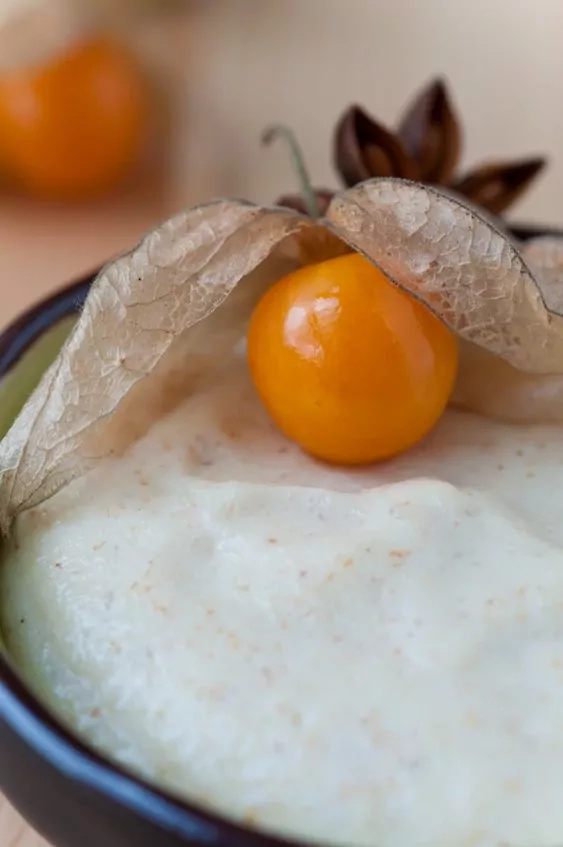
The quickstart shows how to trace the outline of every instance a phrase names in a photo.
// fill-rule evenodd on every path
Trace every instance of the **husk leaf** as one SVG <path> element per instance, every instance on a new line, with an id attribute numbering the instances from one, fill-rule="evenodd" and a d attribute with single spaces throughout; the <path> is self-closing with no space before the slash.
<path id="1" fill-rule="evenodd" d="M 193 392 L 202 373 L 229 354 L 242 335 L 255 302 L 265 288 L 293 268 L 354 249 L 361 252 L 382 269 L 392 282 L 426 303 L 462 339 L 462 365 L 454 401 L 481 412 L 513 420 L 522 420 L 525 407 L 529 418 L 563 421 L 563 319 L 558 313 L 563 276 L 560 246 L 540 249 L 537 244 L 525 248 L 534 272 L 516 246 L 501 232 L 460 201 L 421 184 L 391 179 L 371 180 L 334 196 L 324 220 L 314 221 L 287 208 L 266 208 L 239 201 L 221 200 L 180 213 L 152 232 L 132 251 L 104 269 L 93 286 L 76 327 L 0 445 L 0 529 L 7 534 L 17 513 L 41 502 L 109 456 L 119 454 L 180 400 Z M 529 398 L 534 396 L 538 413 L 530 409 Z"/>
<path id="2" fill-rule="evenodd" d="M 290 254 L 273 257 L 273 251 L 287 236 L 316 227 L 310 219 L 282 209 L 269 210 L 239 202 L 219 201 L 179 214 L 148 235 L 133 251 L 104 268 L 93 286 L 76 327 L 0 445 L 0 528 L 6 533 L 16 513 L 44 500 L 109 455 L 118 453 L 147 430 L 152 422 L 174 405 L 178 395 L 188 393 L 197 376 L 217 358 L 226 355 L 239 335 L 238 328 L 257 296 L 255 292 L 296 265 L 299 260 Z M 244 277 L 247 282 L 231 301 L 228 314 L 217 309 Z M 207 332 L 214 337 L 213 345 L 207 345 Z M 260 274 L 251 275 L 261 265 Z"/>

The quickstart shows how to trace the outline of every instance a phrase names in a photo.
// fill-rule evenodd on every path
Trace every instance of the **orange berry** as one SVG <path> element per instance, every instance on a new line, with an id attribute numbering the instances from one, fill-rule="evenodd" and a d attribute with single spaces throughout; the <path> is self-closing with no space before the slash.
<path id="1" fill-rule="evenodd" d="M 99 37 L 77 44 L 45 64 L 0 72 L 0 151 L 3 169 L 23 188 L 34 194 L 57 199 L 84 199 L 113 188 L 134 165 L 145 141 L 148 93 L 146 83 L 137 65 L 122 47 L 109 39 Z"/>
<path id="2" fill-rule="evenodd" d="M 249 327 L 247 349 L 249 367 L 256 390 L 274 422 L 291 439 L 316 458 L 335 464 L 364 464 L 394 456 L 417 443 L 437 423 L 448 402 L 457 373 L 458 347 L 456 338 L 428 308 L 396 287 L 374 266 L 359 254 L 350 254 L 301 269 L 281 279 L 268 290 L 256 306 Z"/>

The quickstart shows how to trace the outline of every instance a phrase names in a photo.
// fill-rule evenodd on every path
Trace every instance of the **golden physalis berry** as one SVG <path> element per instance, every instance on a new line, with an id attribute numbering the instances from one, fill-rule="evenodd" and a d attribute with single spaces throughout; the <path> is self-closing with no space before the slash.
<path id="1" fill-rule="evenodd" d="M 97 37 L 76 44 L 45 64 L 5 70 L 0 73 L 0 153 L 2 169 L 19 185 L 33 194 L 58 199 L 85 199 L 114 187 L 134 164 L 145 141 L 148 93 L 146 82 L 135 62 L 120 45 L 105 37 Z"/>
<path id="2" fill-rule="evenodd" d="M 364 464 L 394 456 L 417 443 L 437 423 L 448 402 L 457 373 L 458 347 L 456 338 L 426 306 L 395 287 L 370 261 L 354 253 L 300 269 L 280 280 L 268 290 L 257 305 L 251 319 L 248 336 L 248 362 L 254 385 L 265 407 L 279 428 L 313 457 L 335 464 Z"/>

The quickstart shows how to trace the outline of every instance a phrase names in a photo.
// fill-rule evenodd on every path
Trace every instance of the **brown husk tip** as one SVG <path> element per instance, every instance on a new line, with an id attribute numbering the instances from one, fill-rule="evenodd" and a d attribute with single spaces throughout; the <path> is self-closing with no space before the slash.
<path id="1" fill-rule="evenodd" d="M 428 305 L 460 338 L 463 362 L 453 402 L 505 420 L 563 422 L 563 244 L 560 240 L 536 241 L 519 249 L 488 220 L 459 200 L 423 184 L 394 179 L 375 179 L 334 195 L 322 220 L 315 221 L 288 208 L 269 208 L 235 200 L 221 200 L 186 210 L 148 234 L 137 247 L 105 268 L 95 281 L 73 332 L 0 445 L 0 528 L 6 534 L 18 513 L 38 503 L 109 458 L 120 454 L 160 417 L 195 391 L 199 377 L 230 354 L 242 336 L 256 300 L 271 283 L 298 266 L 353 250 L 361 251 L 396 285 Z"/>

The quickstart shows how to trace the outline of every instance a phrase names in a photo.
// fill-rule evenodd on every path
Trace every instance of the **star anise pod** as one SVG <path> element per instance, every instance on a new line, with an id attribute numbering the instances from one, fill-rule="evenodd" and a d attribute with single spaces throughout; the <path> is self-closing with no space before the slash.
<path id="1" fill-rule="evenodd" d="M 486 163 L 459 177 L 455 173 L 461 150 L 461 132 L 460 123 L 444 81 L 438 78 L 420 92 L 407 108 L 395 131 L 391 131 L 375 120 L 360 107 L 355 105 L 346 110 L 338 122 L 334 138 L 334 157 L 335 165 L 346 186 L 350 187 L 368 178 L 395 176 L 446 187 L 492 213 L 499 215 L 522 195 L 546 164 L 544 157 L 534 157 L 515 162 Z"/>

